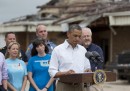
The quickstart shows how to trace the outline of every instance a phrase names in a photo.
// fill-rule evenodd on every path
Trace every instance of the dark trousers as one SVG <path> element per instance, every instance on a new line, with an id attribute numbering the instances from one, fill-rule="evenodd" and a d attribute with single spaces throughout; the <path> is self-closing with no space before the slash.
<path id="1" fill-rule="evenodd" d="M 54 80 L 53 85 L 53 87 L 54 91 L 56 90 L 56 80 Z"/>
<path id="2" fill-rule="evenodd" d="M 2 85 L 0 85 L 0 91 L 6 91 Z"/>

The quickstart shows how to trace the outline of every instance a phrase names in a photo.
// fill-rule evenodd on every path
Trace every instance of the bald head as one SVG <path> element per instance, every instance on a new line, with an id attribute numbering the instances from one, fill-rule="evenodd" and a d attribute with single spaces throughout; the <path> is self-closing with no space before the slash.
<path id="1" fill-rule="evenodd" d="M 36 32 L 37 32 L 42 28 L 46 29 L 46 26 L 42 24 L 38 24 L 36 28 Z"/>
<path id="2" fill-rule="evenodd" d="M 92 36 L 92 32 L 90 28 L 82 28 L 82 34 L 87 34 L 91 36 Z"/>
<path id="3" fill-rule="evenodd" d="M 82 28 L 82 34 L 81 41 L 84 47 L 85 45 L 86 49 L 92 42 L 92 33 L 90 28 Z"/>
<path id="4" fill-rule="evenodd" d="M 36 31 L 36 36 L 38 37 L 46 40 L 48 35 L 48 33 L 45 25 L 41 24 L 39 24 L 38 26 L 37 24 Z"/>

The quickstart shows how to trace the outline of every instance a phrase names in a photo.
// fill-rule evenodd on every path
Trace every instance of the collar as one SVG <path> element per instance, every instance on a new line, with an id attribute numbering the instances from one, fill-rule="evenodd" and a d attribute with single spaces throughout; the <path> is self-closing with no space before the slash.
<path id="1" fill-rule="evenodd" d="M 46 40 L 45 43 L 47 45 L 51 45 L 51 42 L 48 40 Z"/>
<path id="2" fill-rule="evenodd" d="M 67 38 L 64 42 L 65 48 L 72 47 L 67 40 L 68 40 Z M 79 46 L 79 44 L 77 44 L 75 48 L 78 48 Z"/>

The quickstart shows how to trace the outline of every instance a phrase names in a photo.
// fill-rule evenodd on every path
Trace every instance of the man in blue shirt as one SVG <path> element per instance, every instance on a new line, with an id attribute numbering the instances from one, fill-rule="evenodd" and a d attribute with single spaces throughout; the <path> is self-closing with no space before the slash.
<path id="1" fill-rule="evenodd" d="M 36 36 L 45 40 L 47 47 L 48 45 L 49 50 L 49 54 L 51 54 L 52 51 L 56 45 L 52 42 L 47 39 L 48 33 L 45 25 L 41 24 L 39 24 L 38 26 L 37 24 L 36 31 Z M 32 42 L 28 47 L 26 51 L 26 55 L 28 60 L 30 59 L 31 55 L 31 51 L 33 47 Z"/>
<path id="2" fill-rule="evenodd" d="M 82 28 L 82 35 L 81 40 L 82 38 L 82 44 L 87 50 L 88 51 L 92 52 L 95 51 L 101 56 L 101 59 L 103 62 L 101 62 L 97 61 L 97 63 L 93 61 L 90 61 L 91 66 L 91 70 L 94 71 L 97 69 L 103 69 L 103 65 L 104 60 L 103 52 L 100 46 L 96 45 L 97 44 L 92 43 L 92 33 L 90 28 Z"/>

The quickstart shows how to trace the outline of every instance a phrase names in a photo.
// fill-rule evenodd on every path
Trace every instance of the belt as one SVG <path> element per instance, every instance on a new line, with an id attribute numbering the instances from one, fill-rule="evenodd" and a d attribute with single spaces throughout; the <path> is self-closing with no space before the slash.
<path id="1" fill-rule="evenodd" d="M 81 84 L 79 83 L 65 83 L 64 84 L 76 86 Z M 64 82 L 58 81 L 62 83 Z"/>
<path id="2" fill-rule="evenodd" d="M 75 86 L 80 85 L 80 83 L 64 83 L 66 84 Z"/>
<path id="3" fill-rule="evenodd" d="M 84 87 L 88 87 L 94 84 L 90 83 L 84 83 Z"/>

